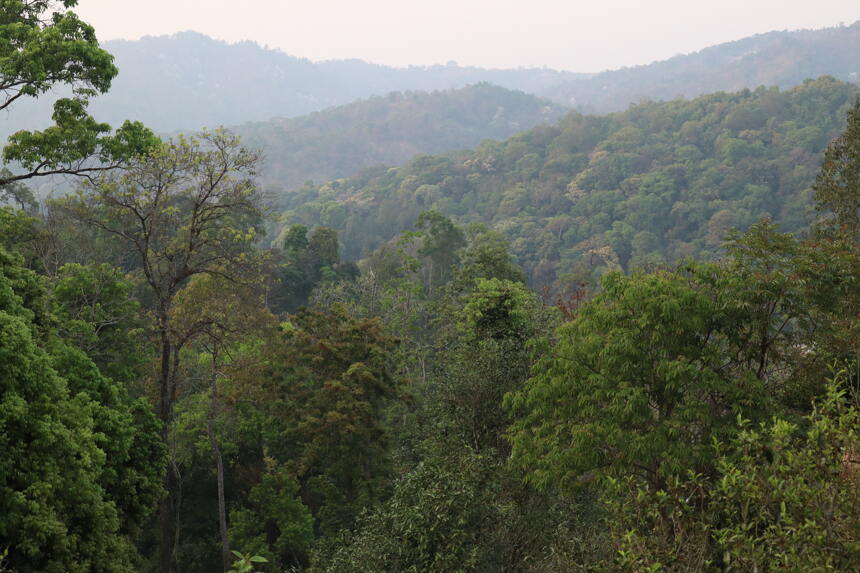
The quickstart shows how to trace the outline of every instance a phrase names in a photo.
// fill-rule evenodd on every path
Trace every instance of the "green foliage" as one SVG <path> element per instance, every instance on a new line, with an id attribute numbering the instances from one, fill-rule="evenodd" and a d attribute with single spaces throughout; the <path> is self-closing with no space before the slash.
<path id="1" fill-rule="evenodd" d="M 234 550 L 233 553 L 237 559 L 231 568 L 227 573 L 254 573 L 255 563 L 266 563 L 269 561 L 260 555 L 252 555 L 251 553 L 243 554 Z"/>
<path id="2" fill-rule="evenodd" d="M 84 175 L 107 170 L 125 165 L 133 158 L 144 154 L 160 144 L 160 140 L 141 123 L 126 121 L 112 136 L 109 124 L 96 122 L 86 111 L 87 101 L 79 99 L 61 99 L 56 102 L 53 117 L 55 125 L 38 132 L 20 131 L 12 135 L 3 151 L 3 159 L 7 162 L 18 162 L 27 170 L 26 174 L 6 179 L 11 179 L 60 174 L 69 175 Z M 86 166 L 86 161 L 97 161 L 97 167 Z"/>
<path id="3" fill-rule="evenodd" d="M 858 411 L 844 390 L 844 371 L 827 384 L 826 392 L 812 413 L 795 423 L 778 416 L 757 426 L 740 418 L 737 433 L 726 443 L 715 442 L 713 447 L 716 458 L 715 472 L 710 476 L 690 472 L 669 478 L 662 488 L 653 488 L 630 477 L 610 480 L 604 494 L 607 510 L 606 522 L 617 554 L 597 565 L 599 570 L 628 571 L 851 571 L 857 560 L 858 502 L 855 492 L 858 475 L 856 460 Z"/>
<path id="4" fill-rule="evenodd" d="M 259 483 L 252 488 L 249 495 L 250 506 L 246 509 L 233 510 L 230 514 L 230 535 L 232 544 L 249 549 L 266 556 L 274 564 L 284 564 L 292 562 L 296 556 L 306 552 L 313 538 L 313 517 L 299 497 L 300 486 L 296 478 L 281 467 L 276 467 L 270 458 L 266 470 Z"/>
<path id="5" fill-rule="evenodd" d="M 808 411 L 810 399 L 821 392 L 827 361 L 838 355 L 832 341 L 838 339 L 844 295 L 853 289 L 852 262 L 813 242 L 802 243 L 790 235 L 780 234 L 765 220 L 727 243 L 727 258 L 720 264 L 686 264 L 677 271 L 604 275 L 602 291 L 580 309 L 572 321 L 558 329 L 558 341 L 538 363 L 526 388 L 507 397 L 508 408 L 521 417 L 512 425 L 513 458 L 535 484 L 571 485 L 590 475 L 636 476 L 648 482 L 654 491 L 665 487 L 664 479 L 691 471 L 711 476 L 715 467 L 711 441 L 729 439 L 736 431 L 735 416 L 757 419 L 783 410 Z"/>
<path id="6" fill-rule="evenodd" d="M 52 285 L 52 297 L 54 312 L 61 324 L 61 335 L 72 342 L 94 361 L 102 373 L 116 380 L 129 383 L 137 379 L 141 374 L 146 361 L 147 350 L 141 342 L 144 324 L 139 315 L 141 305 L 132 295 L 133 285 L 119 270 L 106 264 L 83 265 L 71 263 L 60 268 L 59 273 Z"/>
<path id="7" fill-rule="evenodd" d="M 308 228 L 303 225 L 297 224 L 291 226 L 287 231 L 284 237 L 282 248 L 285 253 L 289 255 L 302 252 L 308 248 L 309 244 L 307 236 Z"/>
<path id="8" fill-rule="evenodd" d="M 456 281 L 465 285 L 470 285 L 478 278 L 487 279 L 492 278 L 524 283 L 525 277 L 522 269 L 515 261 L 511 254 L 509 243 L 501 233 L 488 229 L 482 225 L 474 225 L 467 228 L 467 245 L 459 252 L 461 265 L 456 274 Z"/>
<path id="9" fill-rule="evenodd" d="M 138 533 L 163 493 L 161 479 L 165 462 L 165 449 L 159 438 L 161 427 L 149 403 L 143 400 L 130 401 L 124 388 L 101 374 L 94 363 L 81 351 L 58 339 L 50 339 L 45 348 L 50 352 L 51 366 L 65 378 L 70 395 L 85 395 L 94 402 L 90 412 L 95 443 L 105 454 L 101 480 L 109 499 L 117 506 L 123 532 Z"/>
<path id="10" fill-rule="evenodd" d="M 715 538 L 724 552 L 724 562 L 729 570 L 788 571 L 814 571 L 851 570 L 860 560 L 860 500 L 856 494 L 860 471 L 857 456 L 860 451 L 860 415 L 855 404 L 850 404 L 844 384 L 845 376 L 842 372 L 828 387 L 827 393 L 801 426 L 779 418 L 756 427 L 744 422 L 740 433 L 728 446 L 719 464 L 720 478 L 714 490 L 714 510 L 719 516 L 719 526 L 714 529 Z"/>
<path id="11" fill-rule="evenodd" d="M 462 231 L 451 220 L 435 210 L 422 212 L 414 225 L 420 230 L 421 244 L 417 252 L 419 256 L 426 257 L 429 261 L 426 284 L 429 292 L 434 287 L 449 281 L 452 275 L 453 269 L 459 262 L 457 251 L 466 244 Z"/>
<path id="12" fill-rule="evenodd" d="M 336 231 L 325 227 L 317 227 L 308 236 L 308 229 L 304 225 L 296 224 L 287 229 L 282 242 L 283 260 L 279 280 L 280 284 L 275 288 L 270 306 L 277 312 L 294 312 L 306 304 L 314 288 L 326 283 L 353 278 L 357 272 L 353 264 L 341 264 L 339 252 L 340 248 Z"/>
<path id="13" fill-rule="evenodd" d="M 19 252 L 23 250 L 33 242 L 37 235 L 35 227 L 35 219 L 22 209 L 15 209 L 3 205 L 0 209 L 0 244 L 7 249 Z"/>
<path id="14" fill-rule="evenodd" d="M 478 280 L 465 292 L 448 289 L 441 300 L 431 307 L 434 313 L 432 347 L 436 350 L 430 355 L 428 380 L 422 390 L 426 394 L 428 414 L 433 426 L 430 435 L 441 434 L 448 439 L 468 444 L 478 453 L 492 448 L 501 455 L 508 453 L 509 445 L 501 436 L 510 420 L 501 407 L 502 398 L 508 392 L 518 390 L 527 378 L 532 363 L 528 341 L 548 331 L 554 318 L 522 284 L 494 278 Z"/>
<path id="15" fill-rule="evenodd" d="M 847 127 L 841 135 L 829 144 L 824 155 L 824 160 L 814 186 L 816 203 L 819 209 L 830 212 L 833 218 L 832 225 L 855 230 L 860 229 L 860 97 L 854 105 L 847 113 Z"/>
<path id="16" fill-rule="evenodd" d="M 99 47 L 92 27 L 79 20 L 75 14 L 65 10 L 77 6 L 77 0 L 46 0 L 28 1 L 12 0 L 3 4 L 1 13 L 4 32 L 0 51 L 2 68 L 7 101 L 14 98 L 12 87 L 17 87 L 24 96 L 36 96 L 46 92 L 57 83 L 73 84 L 104 92 L 108 90 L 112 80 L 117 74 L 110 55 Z"/>
<path id="17" fill-rule="evenodd" d="M 711 460 L 710 439 L 730 431 L 738 410 L 749 414 L 767 403 L 762 381 L 744 371 L 728 377 L 719 331 L 732 325 L 721 325 L 721 302 L 681 275 L 665 273 L 604 276 L 602 292 L 582 308 L 575 320 L 559 328 L 556 346 L 539 362 L 526 388 L 507 397 L 507 406 L 521 417 L 512 425 L 513 461 L 528 471 L 530 481 L 538 485 L 572 485 L 583 475 L 596 470 L 609 475 L 635 474 L 654 484 L 680 468 L 705 468 Z"/>
<path id="18" fill-rule="evenodd" d="M 426 370 L 417 369 L 416 402 L 407 412 L 397 411 L 398 460 L 405 470 L 393 484 L 393 497 L 370 509 L 357 521 L 353 530 L 322 538 L 311 560 L 315 571 L 411 571 L 530 570 L 553 544 L 563 545 L 559 535 L 570 518 L 571 506 L 555 497 L 537 493 L 506 466 L 507 445 L 501 436 L 509 420 L 500 406 L 504 393 L 519 388 L 527 376 L 531 362 L 526 342 L 545 328 L 551 317 L 522 283 L 500 278 L 471 278 L 457 269 L 459 278 L 443 285 L 417 309 L 432 316 L 428 331 L 402 343 L 421 347 L 421 336 L 430 335 L 429 350 L 425 356 L 418 347 L 415 353 L 427 359 Z M 476 275 L 512 268 L 503 244 L 489 237 L 498 256 L 489 259 L 502 265 L 469 263 Z M 450 221 L 430 213 L 441 230 L 436 235 L 452 237 Z M 425 237 L 410 235 L 416 254 Z M 393 289 L 401 288 L 402 278 L 392 280 Z M 420 271 L 406 271 L 417 281 Z"/>
<path id="19" fill-rule="evenodd" d="M 607 555 L 595 567 L 595 571 L 711 571 L 720 558 L 719 551 L 712 538 L 713 510 L 710 504 L 713 482 L 710 478 L 692 471 L 686 474 L 670 476 L 660 488 L 654 488 L 631 476 L 609 479 L 602 495 L 605 511 L 605 524 L 609 531 L 607 545 L 613 549 L 614 555 Z"/>
<path id="20" fill-rule="evenodd" d="M 495 278 L 485 279 L 480 278 L 476 280 L 474 290 L 466 295 L 462 311 L 463 323 L 462 327 L 472 336 L 480 340 L 494 339 L 498 340 L 511 339 L 521 340 L 528 337 L 529 333 L 534 334 L 534 325 L 530 321 L 534 316 L 537 305 L 534 295 L 521 284 L 507 280 Z"/>
<path id="21" fill-rule="evenodd" d="M 0 414 L 3 431 L 0 441 L 0 544 L 9 548 L 8 563 L 15 571 L 130 571 L 136 554 L 126 534 L 136 532 L 151 511 L 161 492 L 161 474 L 164 452 L 158 440 L 159 428 L 148 406 L 130 403 L 118 386 L 101 375 L 89 358 L 53 335 L 46 327 L 51 323 L 27 306 L 36 301 L 37 283 L 30 272 L 15 266 L 1 250 L 4 265 L 0 269 L 0 358 Z"/>
<path id="22" fill-rule="evenodd" d="M 285 465 L 297 476 L 302 487 L 302 498 L 315 515 L 317 530 L 329 534 L 350 525 L 362 508 L 371 504 L 383 494 L 390 466 L 387 449 L 388 438 L 383 419 L 387 406 L 399 395 L 399 388 L 390 371 L 390 354 L 395 342 L 384 334 L 378 320 L 352 318 L 336 305 L 328 313 L 306 310 L 293 317 L 290 328 L 284 330 L 270 353 L 270 365 L 263 376 L 273 398 L 264 408 L 271 418 L 265 431 L 269 455 Z"/>
<path id="23" fill-rule="evenodd" d="M 95 121 L 86 111 L 89 97 L 107 91 L 117 73 L 112 56 L 100 48 L 93 28 L 67 9 L 76 6 L 77 0 L 45 0 L 31 1 L 11 0 L 0 5 L 0 25 L 3 31 L 0 43 L 0 109 L 7 109 L 21 97 L 38 97 L 59 84 L 73 87 L 74 97 L 59 99 L 54 105 L 54 125 L 40 132 L 20 131 L 13 135 L 2 153 L 5 162 L 17 162 L 26 170 L 23 174 L 2 176 L 0 182 L 7 184 L 16 180 L 51 174 L 75 174 L 86 175 L 123 165 L 133 157 L 150 149 L 159 142 L 152 132 L 139 123 L 126 121 L 112 136 L 110 126 Z"/>
<path id="24" fill-rule="evenodd" d="M 430 454 L 422 463 L 397 481 L 392 498 L 361 518 L 357 531 L 333 542 L 329 554 L 317 552 L 314 570 L 332 572 L 365 571 L 373 572 L 394 571 L 527 571 L 552 541 L 552 525 L 556 511 L 565 512 L 571 508 L 554 508 L 543 499 L 533 498 L 495 455 L 479 454 L 468 448 L 450 444 Z"/>

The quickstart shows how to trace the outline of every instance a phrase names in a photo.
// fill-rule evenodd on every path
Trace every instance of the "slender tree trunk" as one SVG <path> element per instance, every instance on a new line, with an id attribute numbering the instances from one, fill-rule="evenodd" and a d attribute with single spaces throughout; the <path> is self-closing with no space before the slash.
<path id="1" fill-rule="evenodd" d="M 175 566 L 175 570 L 179 572 L 179 564 L 180 554 L 179 550 L 181 535 L 181 519 L 182 497 L 182 479 L 175 458 L 171 457 L 169 466 L 172 474 L 172 488 L 171 493 L 173 516 L 173 536 L 172 559 Z"/>
<path id="2" fill-rule="evenodd" d="M 166 446 L 168 441 L 171 404 L 170 403 L 170 367 L 173 350 L 166 324 L 166 317 L 159 317 L 161 333 L 161 370 L 158 377 L 158 416 L 161 421 L 161 440 Z M 158 519 L 161 532 L 160 557 L 161 573 L 170 573 L 173 557 L 173 473 L 168 467 L 164 474 L 164 488 L 165 494 L 161 501 Z"/>
<path id="3" fill-rule="evenodd" d="M 160 505 L 159 510 L 160 546 L 160 571 L 163 573 L 170 573 L 171 569 L 172 559 L 173 535 L 172 536 L 173 524 L 173 516 L 171 496 L 168 492 L 163 498 Z M 168 470 L 165 475 L 164 487 L 167 492 L 171 490 L 172 472 Z"/>
<path id="4" fill-rule="evenodd" d="M 231 560 L 231 555 L 227 530 L 223 458 L 213 425 L 217 403 L 217 350 L 212 351 L 212 370 L 211 374 L 209 416 L 207 422 L 207 431 L 210 443 L 216 463 L 219 529 L 221 539 L 222 551 L 223 571 L 225 572 L 230 568 Z"/>
<path id="5" fill-rule="evenodd" d="M 162 423 L 161 436 L 163 441 L 166 445 L 169 435 L 169 423 L 172 409 L 171 390 L 171 369 L 173 354 L 173 345 L 167 330 L 167 325 L 165 324 L 160 327 L 161 332 L 160 336 L 162 349 L 161 352 L 161 361 L 159 375 L 159 417 Z"/>
<path id="6" fill-rule="evenodd" d="M 159 376 L 159 417 L 162 424 L 161 435 L 162 441 L 167 447 L 169 436 L 169 428 L 173 404 L 171 387 L 174 347 L 170 336 L 167 316 L 166 312 L 161 312 L 159 318 L 159 324 L 161 344 L 161 360 Z M 168 467 L 164 477 L 164 484 L 165 494 L 161 502 L 159 511 L 160 547 L 160 573 L 171 573 L 173 560 L 174 534 L 174 507 L 176 482 L 172 468 Z"/>
<path id="7" fill-rule="evenodd" d="M 219 530 L 221 538 L 223 566 L 225 573 L 231 565 L 231 555 L 227 530 L 225 495 L 224 478 L 223 459 L 221 451 L 213 432 L 211 420 L 209 421 L 209 437 L 216 463 L 217 475 L 219 526 Z"/>
<path id="8" fill-rule="evenodd" d="M 428 298 L 432 299 L 433 281 L 433 261 L 432 258 L 429 262 L 428 274 L 429 278 L 428 283 Z"/>

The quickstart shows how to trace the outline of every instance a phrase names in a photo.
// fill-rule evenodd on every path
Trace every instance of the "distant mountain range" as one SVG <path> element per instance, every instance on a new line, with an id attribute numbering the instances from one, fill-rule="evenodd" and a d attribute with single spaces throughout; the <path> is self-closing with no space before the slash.
<path id="1" fill-rule="evenodd" d="M 605 72 L 586 78 L 566 79 L 552 87 L 533 92 L 586 113 L 603 113 L 626 109 L 630 104 L 645 100 L 668 101 L 679 97 L 688 98 L 721 91 L 733 91 L 761 86 L 793 87 L 807 79 L 827 75 L 854 83 L 860 81 L 860 20 L 849 26 L 812 30 L 770 32 L 707 48 L 695 53 L 677 56 L 662 62 Z"/>
<path id="2" fill-rule="evenodd" d="M 810 78 L 828 74 L 843 80 L 857 82 L 860 71 L 860 22 L 847 26 L 810 31 L 770 32 L 652 64 L 595 74 L 580 74 L 544 69 L 491 70 L 452 64 L 426 67 L 393 68 L 355 60 L 313 62 L 247 42 L 229 44 L 192 32 L 132 41 L 108 41 L 104 46 L 115 56 L 120 73 L 109 93 L 94 100 L 91 111 L 100 119 L 116 124 L 127 118 L 140 120 L 161 133 L 298 116 L 388 92 L 450 90 L 483 81 L 547 98 L 587 114 L 622 110 L 643 99 L 665 100 L 764 85 L 790 87 Z M 50 114 L 50 97 L 16 107 L 16 112 L 0 119 L 0 134 L 47 125 Z"/>
<path id="3" fill-rule="evenodd" d="M 249 123 L 232 128 L 248 147 L 264 149 L 265 161 L 261 175 L 265 183 L 287 189 L 296 188 L 310 179 L 319 183 L 332 179 L 354 175 L 364 168 L 376 165 L 401 165 L 419 153 L 436 153 L 473 147 L 486 139 L 503 139 L 543 123 L 555 123 L 568 112 L 565 108 L 529 94 L 484 83 L 460 89 L 429 92 L 393 92 L 385 96 L 377 96 L 296 118 Z"/>
<path id="4" fill-rule="evenodd" d="M 353 60 L 314 62 L 262 47 L 252 42 L 230 44 L 193 32 L 185 32 L 169 36 L 145 37 L 136 41 L 110 41 L 102 45 L 113 54 L 120 73 L 109 92 L 92 101 L 91 111 L 100 120 L 115 124 L 127 119 L 141 120 L 157 132 L 164 133 L 299 116 L 371 96 L 410 90 L 449 90 L 483 82 L 532 93 L 546 90 L 562 81 L 577 78 L 580 74 L 543 69 L 492 70 L 452 65 L 394 68 Z M 0 116 L 0 134 L 45 126 L 50 118 L 50 97 L 19 104 L 14 115 Z"/>
<path id="5" fill-rule="evenodd" d="M 231 125 L 280 117 L 295 117 L 371 96 L 409 90 L 447 90 L 484 82 L 535 93 L 569 79 L 576 79 L 577 74 L 538 69 L 494 70 L 454 66 L 392 68 L 356 60 L 313 62 L 247 42 L 230 45 L 193 32 L 186 32 L 167 37 L 147 37 L 137 41 L 112 41 L 104 45 L 114 55 L 121 72 L 110 93 L 94 104 L 94 110 L 101 112 L 110 122 L 126 117 L 138 117 L 157 130 L 194 129 L 205 126 Z"/>

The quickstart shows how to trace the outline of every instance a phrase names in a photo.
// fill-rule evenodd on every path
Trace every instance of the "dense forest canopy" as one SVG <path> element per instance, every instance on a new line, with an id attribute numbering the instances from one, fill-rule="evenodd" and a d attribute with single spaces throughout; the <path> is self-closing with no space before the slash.
<path id="1" fill-rule="evenodd" d="M 856 571 L 860 558 L 860 400 L 857 338 L 860 324 L 860 105 L 856 87 L 825 76 L 784 91 L 766 87 L 665 103 L 646 103 L 607 116 L 572 115 L 502 141 L 486 141 L 472 151 L 418 156 L 402 168 L 384 167 L 279 196 L 288 209 L 271 221 L 257 177 L 263 155 L 223 128 L 162 140 L 138 122 L 113 130 L 87 113 L 90 98 L 109 89 L 117 70 L 90 27 L 74 15 L 75 0 L 10 0 L 0 3 L 0 109 L 20 114 L 20 102 L 64 85 L 72 94 L 54 105 L 54 126 L 15 134 L 4 148 L 0 194 L 0 572 L 353 572 Z M 484 85 L 452 94 L 390 96 L 411 110 L 442 103 L 451 95 L 516 101 L 535 114 L 534 99 Z M 28 184 L 59 171 L 78 183 L 70 193 L 40 204 Z M 379 109 L 383 101 L 369 100 L 325 117 Z"/>
<path id="2" fill-rule="evenodd" d="M 708 257 L 718 252 L 727 230 L 746 227 L 762 218 L 770 218 L 788 231 L 799 231 L 808 224 L 811 212 L 810 190 L 826 144 L 844 127 L 844 112 L 858 95 L 856 87 L 825 77 L 783 92 L 774 88 L 708 95 L 689 101 L 639 104 L 625 112 L 603 116 L 569 115 L 557 125 L 538 127 L 501 142 L 486 142 L 471 152 L 418 157 L 400 169 L 373 168 L 355 177 L 306 188 L 282 198 L 287 207 L 282 220 L 330 226 L 340 232 L 346 258 L 360 259 L 411 225 L 421 211 L 433 208 L 462 222 L 481 222 L 506 234 L 531 283 L 539 287 L 559 281 L 586 281 L 608 269 L 670 263 L 689 256 Z"/>

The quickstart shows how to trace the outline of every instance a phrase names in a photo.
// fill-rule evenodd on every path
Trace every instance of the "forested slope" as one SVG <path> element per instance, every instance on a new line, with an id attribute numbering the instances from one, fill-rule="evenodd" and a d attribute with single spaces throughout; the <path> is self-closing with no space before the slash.
<path id="1" fill-rule="evenodd" d="M 670 262 L 688 256 L 707 256 L 716 252 L 726 232 L 733 227 L 745 228 L 762 217 L 770 217 L 786 230 L 800 230 L 809 220 L 809 191 L 826 145 L 844 126 L 845 111 L 858 95 L 855 87 L 825 76 L 785 92 L 774 88 L 704 96 L 691 101 L 642 104 L 622 113 L 599 116 L 569 115 L 557 125 L 539 127 L 501 142 L 486 142 L 470 152 L 418 157 L 402 168 L 370 168 L 357 177 L 306 187 L 281 199 L 286 202 L 282 223 L 321 224 L 338 229 L 347 258 L 358 259 L 412 225 L 420 212 L 433 208 L 461 222 L 480 221 L 504 232 L 534 285 L 547 285 L 559 279 L 581 282 L 608 269 Z"/>
<path id="2" fill-rule="evenodd" d="M 531 95 L 484 83 L 456 90 L 428 92 L 396 92 L 351 103 L 292 119 L 278 119 L 241 125 L 231 130 L 242 136 L 244 145 L 265 150 L 266 158 L 261 174 L 265 183 L 288 189 L 294 188 L 309 180 L 320 182 L 356 174 L 363 168 L 381 164 L 396 165 L 404 163 L 419 153 L 436 153 L 473 147 L 485 139 L 503 139 L 542 123 L 554 123 L 565 114 L 564 108 Z"/>
<path id="3" fill-rule="evenodd" d="M 786 88 L 795 86 L 807 79 L 827 74 L 846 81 L 857 82 L 860 77 L 860 21 L 851 25 L 814 30 L 775 31 L 709 47 L 695 53 L 679 55 L 664 61 L 603 72 L 587 78 L 574 78 L 539 94 L 570 106 L 584 113 L 603 113 L 622 110 L 629 105 L 646 99 L 667 101 L 681 97 L 690 98 L 719 91 L 733 91 L 764 85 Z"/>

